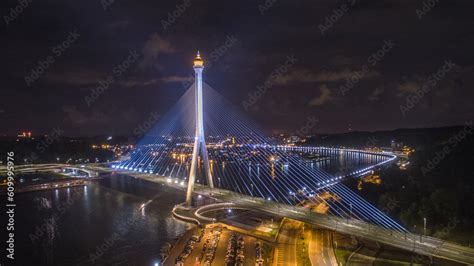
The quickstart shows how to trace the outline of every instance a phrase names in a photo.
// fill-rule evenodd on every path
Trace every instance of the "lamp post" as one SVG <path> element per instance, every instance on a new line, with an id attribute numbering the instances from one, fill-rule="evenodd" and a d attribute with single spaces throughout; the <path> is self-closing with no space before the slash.
<path id="1" fill-rule="evenodd" d="M 352 210 L 352 203 L 350 203 L 350 217 L 347 218 L 347 224 L 349 224 L 349 218 L 352 218 L 353 215 Z"/>
<path id="2" fill-rule="evenodd" d="M 416 235 L 413 235 L 413 252 L 415 252 L 416 248 Z M 416 234 L 416 225 L 414 225 L 414 230 Z"/>
<path id="3" fill-rule="evenodd" d="M 427 217 L 423 218 L 424 222 L 424 235 L 426 235 L 426 230 L 427 218 L 425 218 Z"/>
<path id="4" fill-rule="evenodd" d="M 424 228 L 423 231 L 423 235 L 426 236 L 426 231 L 427 219 L 425 216 L 423 219 Z"/>

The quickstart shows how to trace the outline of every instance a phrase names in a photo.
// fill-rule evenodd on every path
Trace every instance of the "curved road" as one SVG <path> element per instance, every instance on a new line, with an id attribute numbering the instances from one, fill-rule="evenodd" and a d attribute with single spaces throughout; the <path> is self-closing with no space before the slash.
<path id="1" fill-rule="evenodd" d="M 259 198 L 254 198 L 229 191 L 215 188 L 211 189 L 195 183 L 195 193 L 206 194 L 219 200 L 226 202 L 231 202 L 242 207 L 256 210 L 316 225 L 342 233 L 355 235 L 386 244 L 409 251 L 424 255 L 433 256 L 468 264 L 474 264 L 474 249 L 455 244 L 431 237 L 423 237 L 419 235 L 410 233 L 405 234 L 387 229 L 375 226 L 362 221 L 351 219 L 348 220 L 343 218 L 315 213 L 301 207 L 294 207 Z M 166 178 L 150 174 L 139 173 L 128 171 L 119 171 L 132 176 L 149 180 L 155 182 L 166 183 Z M 114 170 L 105 167 L 88 165 L 86 168 L 102 171 L 109 172 Z"/>
<path id="2" fill-rule="evenodd" d="M 332 236 L 330 231 L 322 229 L 314 229 L 310 231 L 311 236 L 311 240 L 309 243 L 309 254 L 310 260 L 312 265 L 332 265 L 336 266 L 338 265 L 333 248 L 332 240 Z"/>
<path id="3" fill-rule="evenodd" d="M 274 265 L 283 266 L 289 265 L 290 266 L 297 266 L 297 245 L 296 241 L 299 233 L 302 228 L 303 224 L 302 222 L 291 220 L 285 219 L 280 229 L 277 240 L 277 245 L 275 249 L 274 256 Z"/>

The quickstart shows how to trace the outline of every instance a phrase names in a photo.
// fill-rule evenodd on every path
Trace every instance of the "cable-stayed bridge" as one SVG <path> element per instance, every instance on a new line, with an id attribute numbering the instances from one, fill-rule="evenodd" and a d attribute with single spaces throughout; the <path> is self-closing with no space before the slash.
<path id="1" fill-rule="evenodd" d="M 112 168 L 147 176 L 165 178 L 168 182 L 187 185 L 187 193 L 186 202 L 189 208 L 193 205 L 193 191 L 215 197 L 236 207 L 244 207 L 277 214 L 318 225 L 345 233 L 354 234 L 423 254 L 438 256 L 465 262 L 474 262 L 474 251 L 456 245 L 451 246 L 440 240 L 421 236 L 409 233 L 403 226 L 341 183 L 345 178 L 363 175 L 376 168 L 392 162 L 396 157 L 388 153 L 379 153 L 357 150 L 316 147 L 304 147 L 283 145 L 260 129 L 235 108 L 215 90 L 202 81 L 203 61 L 199 55 L 194 59 L 195 81 L 171 109 L 151 131 L 138 142 L 129 159 L 113 164 Z M 308 206 L 317 206 L 312 211 Z"/>

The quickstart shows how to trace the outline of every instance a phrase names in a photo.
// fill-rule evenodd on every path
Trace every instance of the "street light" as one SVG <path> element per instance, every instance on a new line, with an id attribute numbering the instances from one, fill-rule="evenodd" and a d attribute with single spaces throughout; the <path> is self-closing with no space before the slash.
<path id="1" fill-rule="evenodd" d="M 416 248 L 416 236 L 414 233 L 413 238 L 413 252 L 415 252 Z M 416 232 L 416 225 L 415 223 L 414 228 L 415 234 Z"/>
<path id="2" fill-rule="evenodd" d="M 347 224 L 349 224 L 349 218 L 352 218 L 352 203 L 350 203 L 350 217 L 347 218 Z"/>
<path id="3" fill-rule="evenodd" d="M 427 218 L 425 218 L 427 217 L 423 218 L 424 222 L 424 235 L 426 235 L 426 230 Z"/>
<path id="4" fill-rule="evenodd" d="M 423 219 L 423 224 L 424 226 L 423 231 L 423 235 L 426 236 L 426 229 L 427 219 L 425 216 Z M 424 240 L 422 239 L 421 239 L 422 241 Z"/>

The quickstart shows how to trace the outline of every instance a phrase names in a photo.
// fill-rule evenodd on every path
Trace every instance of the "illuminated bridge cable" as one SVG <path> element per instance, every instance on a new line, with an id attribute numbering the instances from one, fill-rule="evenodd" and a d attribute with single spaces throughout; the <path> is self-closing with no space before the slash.
<path id="1" fill-rule="evenodd" d="M 287 185 L 281 190 L 280 188 L 280 192 L 283 191 L 283 198 L 287 200 L 288 196 L 284 194 L 286 194 L 286 192 L 290 186 L 287 182 L 285 185 Z M 266 158 L 268 158 L 270 154 L 268 153 L 266 149 L 264 150 L 262 150 L 259 146 L 255 146 L 257 147 L 253 149 L 258 149 L 262 154 L 262 152 L 266 154 Z M 260 160 L 260 161 L 255 164 L 259 165 L 266 165 L 266 162 Z M 297 190 L 297 186 L 296 185 L 292 187 L 291 186 L 290 190 Z M 231 130 L 234 132 L 238 132 L 238 130 L 234 129 Z M 303 180 L 300 180 L 300 185 L 303 183 Z M 246 136 L 251 134 L 246 133 L 248 134 L 242 134 Z M 236 123 L 233 123 L 231 124 L 235 126 Z M 328 202 L 327 202 L 329 206 L 332 205 Z M 251 147 L 247 145 L 243 147 Z M 237 121 L 233 119 L 232 121 L 235 122 Z M 221 111 L 216 113 L 220 113 L 221 115 Z M 211 121 L 209 118 L 207 121 Z M 273 197 L 273 198 L 278 199 L 278 198 Z M 259 157 L 257 157 L 258 160 L 258 158 L 262 159 Z M 286 181 L 284 178 L 283 181 Z M 257 183 L 256 183 L 257 185 L 259 184 Z"/>
<path id="2" fill-rule="evenodd" d="M 342 217 L 352 217 L 400 231 L 406 231 L 404 228 L 355 193 L 340 183 L 340 179 L 333 176 L 318 167 L 310 166 L 297 152 L 314 152 L 318 148 L 310 147 L 289 148 L 274 145 L 272 139 L 268 138 L 252 123 L 242 118 L 223 97 L 204 83 L 203 90 L 205 97 L 204 108 L 206 140 L 213 170 L 214 184 L 219 187 L 236 191 L 243 194 L 265 198 L 270 197 L 272 200 L 292 205 L 305 200 L 314 204 L 325 203 L 328 207 L 328 213 Z M 159 175 L 186 179 L 189 173 L 190 157 L 195 128 L 194 101 L 194 83 L 185 93 L 178 102 L 162 119 L 137 145 L 129 160 L 121 163 L 119 167 L 155 173 Z M 319 148 L 318 153 L 325 152 L 331 156 L 339 154 L 347 159 L 357 157 L 358 167 L 362 168 L 364 163 L 378 162 L 384 159 L 376 155 L 347 152 L 338 153 L 334 150 Z M 322 198 L 319 193 L 329 193 L 336 196 L 336 200 Z M 173 154 L 177 153 L 185 156 L 177 160 Z M 198 167 L 202 170 L 202 161 Z M 270 161 L 271 156 L 277 157 Z M 211 142 L 216 147 L 210 147 Z"/>
<path id="3" fill-rule="evenodd" d="M 355 206 L 355 211 L 357 211 L 359 206 L 361 208 L 366 208 L 365 211 L 369 213 L 368 214 L 372 216 L 375 223 L 380 224 L 387 227 L 398 227 L 396 223 L 395 225 L 390 219 L 385 219 L 388 217 L 383 217 L 384 215 L 380 212 L 378 213 L 373 211 L 376 209 L 369 205 L 365 204 L 365 202 L 361 202 L 357 201 L 360 199 L 358 199 L 353 203 L 349 203 L 354 206 Z M 236 119 L 231 119 L 232 123 L 235 124 Z M 329 176 L 327 176 L 327 180 L 333 179 Z M 345 195 L 350 197 L 354 199 L 352 195 Z M 344 194 L 346 193 L 343 193 L 348 191 L 342 191 L 343 195 Z M 332 189 L 330 189 L 334 192 L 336 191 Z M 365 210 L 361 210 L 362 213 Z M 213 101 L 216 102 L 221 102 L 219 101 Z M 381 218 L 382 219 L 377 219 L 377 218 Z M 209 119 L 206 121 L 210 121 Z M 340 190 L 337 191 L 341 192 Z M 360 200 L 362 200 L 361 197 Z"/>

